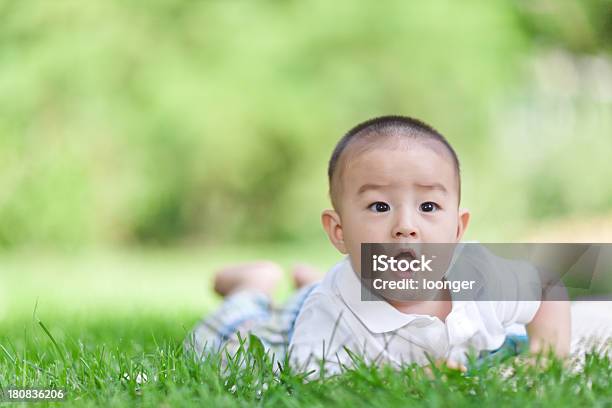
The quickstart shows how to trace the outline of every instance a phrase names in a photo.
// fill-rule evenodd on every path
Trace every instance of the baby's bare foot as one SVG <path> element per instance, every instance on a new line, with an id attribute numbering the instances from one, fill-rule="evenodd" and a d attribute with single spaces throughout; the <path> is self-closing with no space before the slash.
<path id="1" fill-rule="evenodd" d="M 270 261 L 259 261 L 235 265 L 219 270 L 216 274 L 214 280 L 214 290 L 220 295 L 225 296 L 243 290 L 255 290 L 271 296 L 283 275 L 283 272 L 279 265 Z"/>
<path id="2" fill-rule="evenodd" d="M 321 271 L 314 267 L 306 264 L 296 264 L 292 270 L 292 274 L 294 282 L 296 288 L 300 288 L 320 280 L 322 275 Z"/>

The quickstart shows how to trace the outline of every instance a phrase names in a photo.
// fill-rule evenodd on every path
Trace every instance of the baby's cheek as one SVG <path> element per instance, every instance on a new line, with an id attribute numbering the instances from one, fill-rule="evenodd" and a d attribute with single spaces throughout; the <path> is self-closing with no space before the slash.
<path id="1" fill-rule="evenodd" d="M 367 235 L 363 242 L 367 242 L 386 243 L 392 242 L 391 235 L 392 237 L 392 233 L 390 229 L 383 227 L 378 228 L 374 228 L 368 231 Z"/>
<path id="2" fill-rule="evenodd" d="M 456 236 L 457 224 L 455 219 L 451 215 L 446 217 L 440 217 L 428 224 L 426 230 L 423 234 L 423 237 L 426 242 L 437 242 L 448 243 L 456 241 Z"/>
<path id="3" fill-rule="evenodd" d="M 457 240 L 457 236 L 458 220 L 456 216 L 452 217 L 450 217 L 444 228 L 444 229 L 446 233 L 446 242 L 456 242 Z"/>

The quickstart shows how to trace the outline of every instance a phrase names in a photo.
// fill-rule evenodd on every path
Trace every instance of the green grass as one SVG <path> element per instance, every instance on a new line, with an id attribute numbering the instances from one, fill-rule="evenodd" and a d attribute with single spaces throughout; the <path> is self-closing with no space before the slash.
<path id="1" fill-rule="evenodd" d="M 243 406 L 255 404 L 265 406 L 319 406 L 331 404 L 345 406 L 395 405 L 424 404 L 435 406 L 462 405 L 509 405 L 538 404 L 550 406 L 603 406 L 612 404 L 611 371 L 609 359 L 591 355 L 587 357 L 584 369 L 577 373 L 563 368 L 559 361 L 554 361 L 546 368 L 528 365 L 516 359 L 480 367 L 466 375 L 443 368 L 437 369 L 429 376 L 420 368 L 409 365 L 397 371 L 389 367 L 374 367 L 358 362 L 355 367 L 338 376 L 306 382 L 302 381 L 303 376 L 286 366 L 280 372 L 258 348 L 242 349 L 228 365 L 220 364 L 220 355 L 211 355 L 201 363 L 191 355 L 183 353 L 182 344 L 186 329 L 180 325 L 192 317 L 186 315 L 181 323 L 180 316 L 137 316 L 112 320 L 109 315 L 106 319 L 66 322 L 52 321 L 40 322 L 34 319 L 25 326 L 19 323 L 10 324 L 0 337 L 0 383 L 5 386 L 65 388 L 68 392 L 67 402 L 56 403 L 60 406 L 84 405 L 117 406 L 185 406 L 194 404 Z M 147 376 L 147 381 L 137 381 L 139 374 Z M 511 369 L 515 370 L 513 376 L 506 373 Z"/>
<path id="2" fill-rule="evenodd" d="M 341 258 L 328 242 L 322 241 L 307 245 L 291 245 L 231 246 L 162 250 L 124 251 L 99 249 L 74 253 L 41 252 L 33 250 L 0 254 L 0 324 L 10 316 L 13 320 L 30 316 L 37 302 L 42 319 L 50 313 L 65 316 L 82 316 L 95 317 L 102 312 L 123 315 L 135 313 L 165 313 L 169 311 L 200 314 L 214 307 L 221 300 L 211 292 L 211 277 L 216 269 L 227 264 L 262 259 L 272 259 L 288 269 L 296 262 L 309 262 L 324 271 Z M 277 292 L 277 300 L 283 300 L 290 290 L 288 275 Z"/>
<path id="3" fill-rule="evenodd" d="M 242 350 L 233 364 L 222 365 L 217 354 L 201 362 L 183 353 L 182 340 L 200 317 L 220 301 L 209 292 L 210 273 L 219 265 L 251 258 L 271 258 L 288 267 L 295 260 L 310 261 L 323 268 L 338 258 L 335 253 L 316 247 L 276 248 L 230 248 L 196 251 L 118 254 L 103 253 L 72 256 L 42 255 L 6 255 L 1 258 L 0 292 L 0 385 L 4 388 L 10 386 L 67 389 L 67 402 L 54 403 L 59 406 L 180 406 L 193 405 L 220 406 L 251 405 L 274 406 L 314 406 L 331 405 L 352 406 L 425 404 L 433 406 L 535 404 L 558 406 L 612 405 L 612 371 L 609 359 L 589 355 L 583 370 L 577 373 L 564 369 L 557 361 L 546 369 L 529 366 L 513 360 L 482 366 L 465 375 L 445 369 L 435 370 L 432 378 L 416 367 L 405 367 L 400 371 L 385 367 L 379 368 L 361 364 L 337 377 L 304 382 L 301 375 L 286 367 L 280 373 L 259 350 Z M 137 383 L 138 374 L 145 374 L 148 381 Z M 278 299 L 287 293 L 286 281 Z M 515 375 L 507 374 L 512 367 Z"/>

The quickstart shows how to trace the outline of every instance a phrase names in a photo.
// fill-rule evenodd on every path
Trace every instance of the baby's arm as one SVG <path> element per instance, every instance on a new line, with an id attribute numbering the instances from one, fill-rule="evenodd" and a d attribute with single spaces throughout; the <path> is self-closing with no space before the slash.
<path id="1" fill-rule="evenodd" d="M 570 324 L 570 304 L 568 301 L 556 300 L 546 300 L 546 293 L 540 306 L 533 319 L 527 326 L 527 330 L 529 338 L 530 352 L 534 353 L 551 350 L 559 357 L 564 357 L 568 355 L 570 350 L 570 339 L 571 335 Z"/>
<path id="2" fill-rule="evenodd" d="M 569 354 L 571 338 L 571 322 L 570 303 L 561 299 L 567 299 L 567 293 L 564 287 L 558 283 L 547 290 L 543 290 L 542 302 L 532 321 L 527 325 L 527 329 L 530 341 L 530 351 L 535 353 L 551 349 L 557 356 L 564 357 Z M 535 245 L 533 249 L 532 260 L 540 270 L 551 270 L 561 277 L 582 256 L 589 247 L 588 245 Z"/>

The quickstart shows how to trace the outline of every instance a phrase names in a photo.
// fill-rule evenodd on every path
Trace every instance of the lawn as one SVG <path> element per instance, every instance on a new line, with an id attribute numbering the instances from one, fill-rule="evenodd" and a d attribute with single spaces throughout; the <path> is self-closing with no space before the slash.
<path id="1" fill-rule="evenodd" d="M 182 342 L 187 332 L 202 314 L 220 301 L 209 292 L 208 279 L 214 268 L 230 261 L 265 257 L 274 259 L 288 267 L 294 259 L 310 261 L 323 268 L 335 260 L 336 254 L 316 246 L 289 248 L 223 248 L 218 250 L 120 254 L 112 252 L 65 256 L 17 254 L 3 257 L 1 281 L 0 382 L 4 389 L 10 386 L 66 389 L 68 398 L 57 406 L 86 405 L 117 406 L 177 406 L 201 404 L 211 405 L 318 406 L 331 404 L 356 406 L 425 404 L 435 406 L 462 405 L 514 405 L 537 404 L 555 406 L 612 405 L 611 368 L 609 359 L 590 355 L 581 371 L 565 369 L 556 361 L 543 368 L 514 359 L 484 365 L 465 374 L 441 368 L 429 375 L 419 368 L 407 366 L 399 371 L 387 367 L 377 368 L 360 363 L 340 376 L 304 382 L 301 375 L 284 366 L 273 366 L 259 348 L 245 349 L 228 365 L 219 364 L 219 356 L 209 356 L 203 363 L 183 353 Z M 279 293 L 279 300 L 289 292 L 287 281 Z"/>

